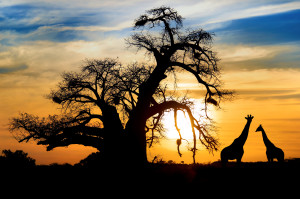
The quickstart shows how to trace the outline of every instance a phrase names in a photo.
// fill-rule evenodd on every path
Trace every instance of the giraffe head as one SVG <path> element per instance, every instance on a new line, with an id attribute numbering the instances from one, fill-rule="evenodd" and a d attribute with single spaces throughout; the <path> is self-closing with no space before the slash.
<path id="1" fill-rule="evenodd" d="M 261 124 L 260 124 L 258 128 L 257 128 L 255 132 L 258 132 L 263 130 L 263 128 Z"/>
<path id="2" fill-rule="evenodd" d="M 249 115 L 246 116 L 248 117 L 245 117 L 246 120 L 250 122 L 251 122 L 254 117 L 254 115 L 253 117 L 250 113 Z"/>

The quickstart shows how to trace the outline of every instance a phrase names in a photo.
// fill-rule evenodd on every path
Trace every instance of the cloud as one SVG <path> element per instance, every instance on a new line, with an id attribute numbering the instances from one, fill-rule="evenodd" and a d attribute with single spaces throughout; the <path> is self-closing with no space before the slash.
<path id="1" fill-rule="evenodd" d="M 287 49 L 290 47 L 274 46 L 259 46 L 239 45 L 216 45 L 215 49 L 216 48 L 218 52 L 219 57 L 225 62 L 235 62 L 251 60 L 258 59 L 262 59 L 271 58 L 275 56 L 279 52 Z"/>
<path id="2" fill-rule="evenodd" d="M 248 0 L 242 2 L 235 0 L 205 0 L 200 2 L 195 0 L 188 0 L 183 2 L 178 0 L 173 1 L 167 0 L 157 2 L 146 0 L 122 1 L 118 0 L 102 1 L 92 0 L 86 1 L 75 0 L 71 2 L 66 0 L 13 0 L 11 1 L 1 1 L 0 6 L 1 13 L 0 18 L 0 42 L 4 45 L 17 45 L 23 42 L 30 41 L 44 40 L 60 42 L 64 42 L 80 40 L 90 41 L 97 40 L 105 34 L 114 34 L 117 32 L 127 35 L 130 33 L 129 29 L 132 25 L 134 19 L 148 9 L 162 5 L 169 5 L 177 10 L 186 20 L 187 26 L 195 26 L 204 25 L 222 37 L 222 41 L 231 42 L 245 42 L 251 34 L 255 34 L 252 39 L 267 42 L 273 39 L 277 39 L 282 33 L 267 32 L 266 37 L 257 37 L 257 35 L 268 28 L 269 20 L 260 26 L 266 28 L 262 30 L 256 30 L 251 31 L 247 34 L 237 34 L 233 33 L 241 26 L 239 23 L 251 23 L 248 19 L 249 17 L 270 15 L 271 14 L 284 12 L 299 8 L 299 2 L 271 1 L 256 2 Z M 288 37 L 280 37 L 286 39 L 284 41 L 298 38 L 298 32 L 291 30 Z M 297 27 L 297 19 L 291 26 Z M 234 34 L 226 34 L 229 31 Z M 245 19 L 242 21 L 238 20 Z"/>
<path id="3" fill-rule="evenodd" d="M 290 69 L 285 70 L 281 69 L 274 69 L 270 70 L 264 69 L 258 69 L 260 70 L 247 71 L 243 70 L 227 71 L 221 78 L 222 81 L 224 81 L 224 89 L 234 90 L 235 94 L 233 100 L 234 103 L 241 104 L 241 106 L 248 106 L 243 103 L 256 103 L 263 108 L 268 105 L 271 105 L 278 108 L 278 106 L 285 107 L 299 107 L 300 95 L 300 87 L 299 89 L 300 81 L 299 77 L 300 75 L 300 70 Z M 187 94 L 189 98 L 202 99 L 205 94 L 205 88 L 204 88 L 191 79 L 186 83 L 190 84 L 180 84 L 179 90 L 179 94 L 183 95 Z M 191 83 L 195 83 L 194 85 Z"/>
<path id="4" fill-rule="evenodd" d="M 223 40 L 220 42 L 229 43 L 239 43 L 257 45 L 273 45 L 291 42 L 296 42 L 300 41 L 300 23 L 299 19 L 300 15 L 300 10 L 295 10 L 295 11 L 263 16 L 247 18 L 239 19 L 235 20 L 223 27 L 215 29 L 214 32 Z"/>
<path id="5" fill-rule="evenodd" d="M 95 9 L 106 8 L 106 9 L 110 8 L 112 9 L 126 6 L 127 7 L 134 7 L 137 5 L 142 5 L 146 6 L 147 4 L 152 3 L 153 5 L 153 1 L 147 0 L 132 0 L 128 1 L 116 0 L 100 0 L 102 1 L 96 0 L 90 0 L 86 1 L 78 0 L 72 0 L 72 3 L 68 0 L 3 0 L 0 2 L 0 6 L 10 6 L 24 4 L 43 4 L 48 5 L 66 7 L 67 5 L 70 9 L 75 7 L 77 8 L 90 9 L 97 8 Z"/>
<path id="6" fill-rule="evenodd" d="M 60 79 L 60 74 L 66 71 L 78 71 L 81 65 L 83 65 L 85 59 L 101 59 L 106 57 L 115 58 L 119 58 L 119 61 L 125 64 L 130 63 L 134 61 L 145 60 L 145 55 L 142 53 L 136 53 L 136 50 L 126 48 L 125 42 L 123 38 L 107 37 L 102 40 L 94 41 L 76 41 L 64 42 L 38 41 L 27 42 L 21 45 L 15 46 L 10 46 L 2 47 L 2 53 L 0 50 L 0 74 L 2 74 L 0 81 L 0 87 L 3 89 L 10 87 L 34 87 L 42 89 L 53 87 Z"/>
<path id="7" fill-rule="evenodd" d="M 262 4 L 263 5 L 258 5 L 249 8 L 248 6 L 242 9 L 234 9 L 234 7 L 233 6 L 230 12 L 226 12 L 219 15 L 208 22 L 209 23 L 217 23 L 226 21 L 230 21 L 240 19 L 250 18 L 255 17 L 268 15 L 272 15 L 280 13 L 282 13 L 294 10 L 300 9 L 300 2 L 296 1 L 295 2 L 281 3 L 269 4 L 271 5 L 265 5 L 265 2 L 261 2 Z M 230 2 L 232 3 L 236 6 L 241 1 L 234 1 Z M 230 4 L 227 5 L 230 6 Z"/>
<path id="8" fill-rule="evenodd" d="M 300 93 L 295 93 L 295 94 L 279 95 L 270 96 L 264 97 L 258 97 L 257 99 L 261 100 L 270 99 L 286 100 L 291 99 L 300 100 Z"/>
<path id="9" fill-rule="evenodd" d="M 133 19 L 132 14 L 127 14 L 128 10 L 121 9 L 121 7 L 112 9 L 104 9 L 104 7 L 97 8 L 97 6 L 88 8 L 74 6 L 79 2 L 75 1 L 71 6 L 63 6 L 63 4 L 57 4 L 41 2 L 37 3 L 29 2 L 23 2 L 23 4 L 11 5 L 4 7 L 0 7 L 0 42 L 5 45 L 17 45 L 27 41 L 34 41 L 43 40 L 61 42 L 65 42 L 77 40 L 85 40 L 90 41 L 89 32 L 92 36 L 92 39 L 95 39 L 94 34 L 98 34 L 97 40 L 102 37 L 104 32 L 116 31 L 131 27 Z"/>
<path id="10" fill-rule="evenodd" d="M 256 89 L 250 88 L 252 89 L 236 89 L 235 91 L 239 98 L 251 98 L 257 100 L 299 100 L 300 98 L 300 93 L 299 89 L 289 89 L 291 88 L 283 89 L 275 89 L 277 88 L 269 89 Z"/>
<path id="11" fill-rule="evenodd" d="M 10 67 L 0 67 L 0 74 L 9 73 L 17 71 L 24 70 L 28 68 L 28 66 L 24 65 L 18 65 L 20 66 Z"/>
<path id="12" fill-rule="evenodd" d="M 270 15 L 296 10 L 300 8 L 300 1 L 288 1 L 280 0 L 273 1 L 271 0 L 263 1 L 243 0 L 242 2 L 237 0 L 216 0 L 190 1 L 188 0 L 183 3 L 176 1 L 172 3 L 178 10 L 186 19 L 191 26 L 201 26 L 208 30 L 213 30 L 221 27 L 225 27 L 233 21 L 236 20 L 262 16 Z"/>
<path id="13" fill-rule="evenodd" d="M 285 89 L 289 90 L 290 89 L 299 89 L 300 81 L 300 69 L 274 69 L 259 69 L 248 71 L 250 70 L 236 70 L 228 71 L 223 74 L 222 78 L 228 88 L 239 89 L 248 89 L 252 87 L 255 89 L 278 89 L 280 90 Z"/>
<path id="14" fill-rule="evenodd" d="M 286 94 L 290 94 L 298 90 L 292 89 L 237 89 L 236 92 L 237 94 L 244 95 L 271 95 Z"/>
<path id="15" fill-rule="evenodd" d="M 9 55 L 13 59 L 29 65 L 21 60 L 29 60 L 31 64 L 28 66 L 35 65 L 32 57 L 40 57 L 39 60 L 43 57 L 47 65 L 48 56 L 65 64 L 71 52 L 79 53 L 81 59 L 86 56 L 101 57 L 109 56 L 116 57 L 123 55 L 131 58 L 127 60 L 138 60 L 142 57 L 135 55 L 132 49 L 129 50 L 124 48 L 124 37 L 130 34 L 129 28 L 134 18 L 148 9 L 160 5 L 151 1 L 132 1 L 128 2 L 122 1 L 90 1 L 86 2 L 78 1 L 72 1 L 72 5 L 63 7 L 63 5 L 71 3 L 68 1 L 23 1 L 2 2 L 1 10 L 4 10 L 0 16 L 2 25 L 0 29 L 0 51 L 5 52 L 13 52 L 15 56 Z M 296 11 L 291 13 L 283 13 L 279 15 L 266 16 L 259 19 L 255 26 L 251 26 L 253 30 L 248 32 L 246 26 L 256 21 L 253 18 L 236 20 L 225 27 L 220 27 L 216 29 L 217 35 L 215 49 L 219 52 L 219 56 L 224 64 L 226 69 L 248 68 L 252 69 L 276 67 L 299 67 L 300 60 L 298 55 L 300 52 L 300 47 L 293 44 L 288 45 L 276 44 L 277 40 L 274 45 L 259 45 L 255 46 L 244 41 L 248 38 L 255 40 L 262 40 L 275 34 L 275 38 L 290 33 L 273 33 L 272 28 L 276 23 L 285 25 L 286 22 L 291 26 L 297 25 L 300 20 L 291 20 L 297 18 L 300 13 Z M 189 21 L 189 16 L 196 18 L 201 15 L 208 14 L 210 17 L 224 9 L 224 16 L 230 7 L 233 12 L 239 8 L 248 9 L 252 9 L 256 8 L 262 11 L 255 13 L 263 15 L 265 9 L 270 14 L 273 7 L 276 13 L 291 9 L 293 4 L 297 8 L 297 2 L 283 3 L 277 1 L 275 6 L 270 2 L 263 7 L 261 3 L 255 3 L 248 1 L 244 4 L 239 3 L 235 0 L 225 1 L 204 1 L 186 0 L 185 4 L 180 1 L 163 1 L 163 3 L 169 4 L 179 11 Z M 292 37 L 286 36 L 285 41 L 293 41 L 299 37 L 293 31 L 289 31 L 296 36 Z M 30 51 L 37 53 L 26 57 L 22 56 L 19 50 L 26 48 L 23 53 L 28 55 Z M 70 51 L 57 54 L 53 53 L 68 49 Z M 261 34 L 265 32 L 264 37 L 256 37 L 256 34 Z M 10 47 L 16 47 L 6 51 L 5 46 Z M 77 51 L 71 50 L 69 46 L 73 46 Z M 206 9 L 213 11 L 211 12 L 201 12 Z M 278 19 L 275 23 L 268 23 L 275 19 Z M 283 9 L 279 9 L 281 4 Z M 295 26 L 297 31 L 299 26 Z M 62 59 L 64 55 L 67 59 Z M 3 62 L 4 57 L 0 58 Z M 260 30 L 259 27 L 265 27 Z M 48 52 L 52 49 L 54 52 Z"/>
<path id="16" fill-rule="evenodd" d="M 261 101 L 262 100 L 299 100 L 300 98 L 300 91 L 296 89 L 289 89 L 291 88 L 285 89 L 278 89 L 274 88 L 258 89 L 251 88 L 247 89 L 234 89 L 235 93 L 235 95 L 234 99 L 252 99 Z M 198 99 L 202 99 L 205 95 L 205 90 L 200 87 L 195 87 L 191 89 L 187 88 L 184 90 L 179 90 L 179 93 L 184 95 L 186 94 L 190 97 Z"/>
<path id="17" fill-rule="evenodd" d="M 214 48 L 218 56 L 221 60 L 219 65 L 223 66 L 224 70 L 254 70 L 261 69 L 282 68 L 284 69 L 289 68 L 293 68 L 300 69 L 300 59 L 299 55 L 300 51 L 300 46 L 296 43 L 288 43 L 284 45 L 260 45 L 242 44 L 238 45 L 230 44 L 221 44 L 217 43 Z"/>

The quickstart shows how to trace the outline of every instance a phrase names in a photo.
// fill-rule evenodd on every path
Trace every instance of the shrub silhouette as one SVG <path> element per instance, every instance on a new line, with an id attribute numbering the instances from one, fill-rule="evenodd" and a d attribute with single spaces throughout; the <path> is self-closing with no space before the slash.
<path id="1" fill-rule="evenodd" d="M 83 159 L 78 163 L 74 165 L 75 167 L 92 168 L 97 168 L 97 167 L 99 168 L 103 163 L 103 158 L 101 152 L 96 152 L 92 153 L 85 158 Z"/>
<path id="2" fill-rule="evenodd" d="M 31 168 L 36 166 L 35 163 L 35 159 L 27 156 L 29 155 L 21 150 L 17 150 L 14 152 L 13 152 L 10 150 L 3 150 L 2 153 L 4 155 L 0 156 L 0 167 L 11 168 L 16 168 L 14 167 L 23 168 Z"/>

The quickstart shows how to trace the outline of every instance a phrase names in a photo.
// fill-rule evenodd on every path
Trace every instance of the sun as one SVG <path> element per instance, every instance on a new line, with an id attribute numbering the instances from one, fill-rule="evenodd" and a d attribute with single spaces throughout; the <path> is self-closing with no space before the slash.
<path id="1" fill-rule="evenodd" d="M 183 113 L 182 111 L 178 111 L 177 115 L 177 119 L 178 127 L 179 128 L 183 139 L 188 139 L 186 140 L 193 139 L 193 135 L 190 121 L 188 115 Z M 175 127 L 174 115 L 174 111 L 166 112 L 163 118 L 163 123 L 166 130 L 166 137 L 169 139 L 178 139 L 179 137 L 179 135 Z"/>
<path id="2" fill-rule="evenodd" d="M 177 123 L 178 127 L 180 130 L 182 138 L 188 140 L 193 140 L 193 135 L 192 131 L 191 124 L 188 114 L 183 112 L 184 111 L 178 111 L 177 114 Z M 165 113 L 162 119 L 162 121 L 166 130 L 166 137 L 169 139 L 179 139 L 179 135 L 175 127 L 174 115 L 174 111 L 170 111 Z M 195 103 L 193 111 L 193 114 L 196 119 L 198 119 L 201 117 L 200 121 L 204 124 L 208 122 L 208 121 L 205 117 L 206 114 L 204 108 L 206 106 L 202 103 Z M 208 110 L 208 114 L 210 118 L 215 118 L 216 115 L 214 110 Z M 196 137 L 199 137 L 197 129 L 195 132 L 196 133 Z"/>

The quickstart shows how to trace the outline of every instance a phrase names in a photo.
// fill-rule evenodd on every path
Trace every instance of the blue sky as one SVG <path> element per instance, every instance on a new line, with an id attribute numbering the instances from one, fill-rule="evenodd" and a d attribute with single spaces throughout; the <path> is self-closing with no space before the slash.
<path id="1" fill-rule="evenodd" d="M 194 0 L 165 0 L 161 1 L 139 0 L 124 1 L 116 0 L 89 0 L 85 1 L 77 0 L 2 0 L 0 4 L 0 74 L 6 74 L 18 71 L 22 71 L 29 75 L 42 75 L 46 72 L 52 71 L 54 79 L 56 74 L 69 69 L 67 61 L 71 59 L 70 64 L 78 64 L 86 58 L 119 57 L 121 61 L 133 61 L 144 60 L 144 54 L 138 56 L 135 50 L 126 48 L 125 39 L 131 35 L 134 20 L 146 10 L 163 5 L 167 5 L 176 9 L 185 19 L 184 23 L 186 28 L 203 28 L 216 34 L 214 47 L 222 60 L 225 69 L 235 70 L 240 69 L 255 70 L 259 68 L 300 68 L 300 1 L 286 0 L 266 0 L 262 1 L 250 0 L 239 1 L 235 0 L 204 0 L 200 1 Z"/>
<path id="2" fill-rule="evenodd" d="M 73 6 L 67 6 L 65 1 L 37 1 L 16 1 L 12 0 L 10 5 L 0 5 L 0 33 L 1 37 L 0 41 L 1 45 L 18 45 L 24 42 L 31 41 L 46 40 L 56 42 L 65 42 L 77 40 L 83 40 L 90 41 L 102 38 L 111 34 L 122 36 L 128 36 L 130 32 L 130 26 L 135 18 L 145 10 L 152 8 L 158 4 L 156 2 L 152 7 L 148 1 L 136 1 L 134 8 L 129 7 L 133 5 L 129 3 L 127 8 L 123 3 L 118 6 L 117 2 L 103 6 L 99 3 L 94 6 L 91 5 L 82 7 L 81 1 L 68 1 L 74 2 Z M 205 14 L 200 13 L 206 8 L 200 7 L 199 12 L 191 12 L 191 17 L 187 16 L 186 24 L 193 26 L 199 25 L 211 27 L 216 26 L 215 28 L 209 28 L 209 30 L 214 32 L 221 38 L 221 42 L 226 43 L 243 43 L 255 45 L 268 45 L 299 41 L 299 29 L 300 7 L 298 1 L 243 1 L 242 5 L 231 7 L 230 1 L 225 6 L 223 1 L 219 1 L 223 8 L 221 11 L 218 6 L 218 1 L 209 1 L 215 3 L 215 8 L 207 7 L 213 11 Z M 180 12 L 182 7 L 183 13 L 187 12 L 187 4 L 199 5 L 192 1 L 186 3 L 176 0 L 173 7 Z M 280 5 L 283 7 L 290 3 L 290 7 L 280 10 Z M 244 17 L 239 11 L 246 10 Z M 223 19 L 218 21 L 218 16 L 224 16 Z M 253 13 L 247 13 L 251 8 Z M 217 19 L 215 22 L 209 22 L 213 19 Z M 292 7 L 293 3 L 298 6 Z M 207 1 L 202 1 L 204 5 Z M 137 12 L 133 12 L 136 7 Z M 266 10 L 262 10 L 265 6 Z"/>
<path id="3" fill-rule="evenodd" d="M 224 27 L 213 30 L 222 37 L 222 42 L 231 43 L 242 43 L 254 45 L 267 45 L 282 44 L 290 42 L 295 42 L 300 41 L 300 10 L 293 10 L 286 12 L 280 13 L 262 16 L 259 16 L 241 19 L 237 19 L 230 22 L 230 24 Z"/>
<path id="4" fill-rule="evenodd" d="M 126 1 L 114 0 L 89 0 L 85 1 L 77 0 L 2 0 L 0 6 L 0 74 L 8 74 L 19 71 L 29 76 L 42 76 L 46 73 L 52 73 L 51 81 L 57 78 L 57 74 L 73 68 L 67 65 L 79 64 L 86 58 L 119 57 L 121 61 L 135 61 L 144 60 L 144 54 L 136 54 L 136 50 L 126 48 L 125 39 L 131 35 L 134 20 L 146 10 L 163 5 L 168 5 L 176 9 L 185 19 L 184 23 L 186 28 L 203 28 L 216 34 L 214 48 L 218 52 L 225 69 L 236 70 L 242 69 L 253 70 L 260 68 L 300 68 L 300 1 L 272 0 L 259 1 L 251 0 L 240 1 L 236 0 L 204 0 L 200 1 L 194 0 L 165 0 L 161 1 L 139 0 Z"/>

